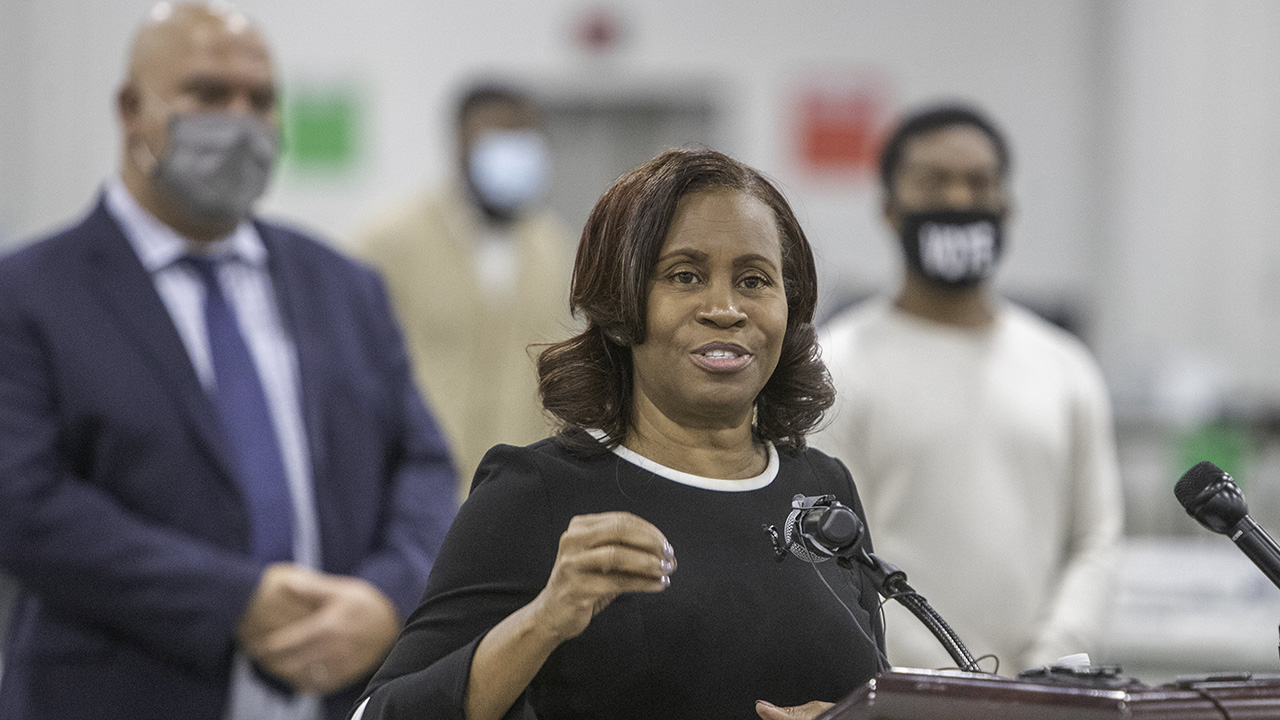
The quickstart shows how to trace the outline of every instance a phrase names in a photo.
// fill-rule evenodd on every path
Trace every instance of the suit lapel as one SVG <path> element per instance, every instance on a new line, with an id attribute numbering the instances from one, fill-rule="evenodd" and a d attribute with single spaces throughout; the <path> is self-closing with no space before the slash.
<path id="1" fill-rule="evenodd" d="M 233 477 L 213 406 L 200 383 L 185 347 L 151 279 L 117 224 L 101 202 L 83 225 L 87 235 L 91 240 L 87 283 L 100 298 L 123 332 L 142 351 L 157 378 L 180 407 L 200 445 L 224 478 L 234 486 Z"/>

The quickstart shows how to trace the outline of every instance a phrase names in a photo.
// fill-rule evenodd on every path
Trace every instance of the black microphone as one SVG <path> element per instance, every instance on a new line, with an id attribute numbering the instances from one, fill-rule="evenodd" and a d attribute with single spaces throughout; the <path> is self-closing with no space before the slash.
<path id="1" fill-rule="evenodd" d="M 980 671 L 977 662 L 956 633 L 936 611 L 908 584 L 905 572 L 868 551 L 865 546 L 865 526 L 853 510 L 840 502 L 834 495 L 807 496 L 799 494 L 793 497 L 792 510 L 785 527 L 784 547 L 807 562 L 814 563 L 833 557 L 844 567 L 851 569 L 854 560 L 863 565 L 878 591 L 886 600 L 894 599 L 909 609 L 935 636 L 962 670 L 975 672 Z M 785 555 L 785 550 L 779 550 L 776 529 L 766 527 L 775 543 L 775 551 L 780 561 Z"/>
<path id="2" fill-rule="evenodd" d="M 1190 515 L 1210 531 L 1228 536 L 1276 586 L 1280 588 L 1280 546 L 1249 515 L 1243 494 L 1229 474 L 1210 462 L 1202 461 L 1186 472 L 1175 485 L 1175 496 Z"/>
<path id="3" fill-rule="evenodd" d="M 799 541 L 792 545 L 792 550 L 803 559 L 810 560 L 801 554 L 801 548 L 814 552 L 820 557 L 854 557 L 861 549 L 865 528 L 853 510 L 839 502 L 834 495 L 810 496 L 796 495 L 793 499 L 793 513 L 788 517 L 786 537 L 787 542 Z"/>

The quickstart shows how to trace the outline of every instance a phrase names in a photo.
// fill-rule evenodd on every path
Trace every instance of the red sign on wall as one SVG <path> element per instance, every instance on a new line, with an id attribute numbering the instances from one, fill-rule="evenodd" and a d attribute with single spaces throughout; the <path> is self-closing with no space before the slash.
<path id="1" fill-rule="evenodd" d="M 807 170 L 823 173 L 874 173 L 878 166 L 878 156 L 886 110 L 885 94 L 878 83 L 842 83 L 812 87 L 802 92 L 796 107 L 798 116 L 796 121 L 799 162 Z"/>

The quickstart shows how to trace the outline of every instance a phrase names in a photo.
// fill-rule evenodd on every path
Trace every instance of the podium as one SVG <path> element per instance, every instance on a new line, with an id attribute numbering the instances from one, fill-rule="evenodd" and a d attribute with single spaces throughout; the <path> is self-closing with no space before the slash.
<path id="1" fill-rule="evenodd" d="M 972 673 L 895 668 L 880 674 L 819 716 L 819 720 L 1139 720 L 1148 718 L 1164 720 L 1275 720 L 1280 717 L 1280 677 L 1223 674 L 1154 687 L 1134 681 L 1112 683 L 1118 687 L 1091 686 L 1008 678 Z"/>

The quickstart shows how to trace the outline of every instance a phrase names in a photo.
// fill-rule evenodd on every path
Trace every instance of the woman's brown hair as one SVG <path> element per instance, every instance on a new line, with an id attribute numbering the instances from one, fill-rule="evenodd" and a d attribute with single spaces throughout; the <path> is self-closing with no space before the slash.
<path id="1" fill-rule="evenodd" d="M 812 318 L 817 298 L 816 270 L 810 246 L 793 212 L 783 195 L 759 172 L 717 151 L 684 149 L 667 151 L 619 178 L 599 199 L 585 224 L 576 255 L 570 301 L 571 312 L 587 321 L 587 329 L 570 339 L 547 346 L 539 355 L 537 366 L 543 407 L 560 422 L 559 439 L 573 448 L 590 452 L 618 445 L 626 436 L 631 420 L 632 390 L 632 345 L 644 343 L 650 278 L 680 199 L 693 192 L 714 189 L 736 190 L 753 196 L 774 211 L 782 244 L 783 280 L 788 309 L 787 325 L 778 366 L 756 399 L 755 437 L 783 448 L 803 449 L 806 433 L 815 427 L 835 397 L 827 371 L 819 358 Z M 587 429 L 598 429 L 608 435 L 604 445 L 587 435 Z"/>

